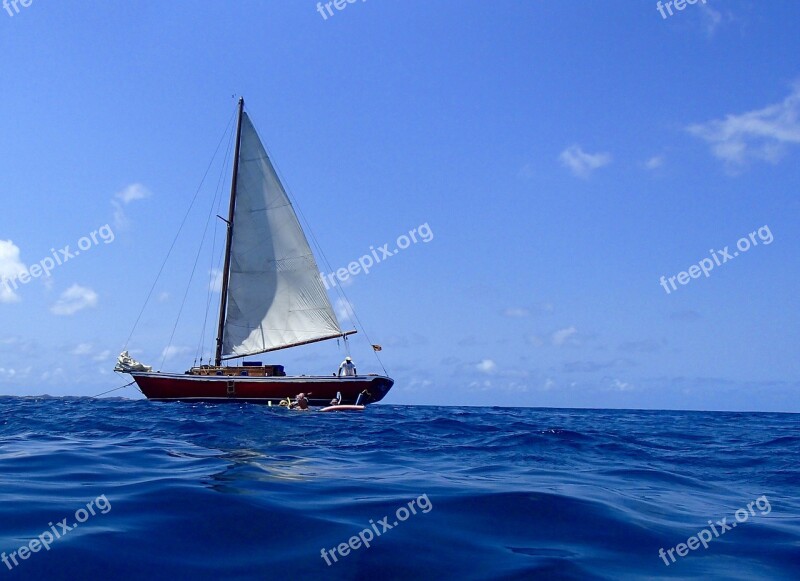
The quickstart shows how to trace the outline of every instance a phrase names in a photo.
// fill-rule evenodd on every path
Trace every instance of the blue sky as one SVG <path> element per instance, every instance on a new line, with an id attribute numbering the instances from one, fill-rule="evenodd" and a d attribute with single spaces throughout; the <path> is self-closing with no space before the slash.
<path id="1" fill-rule="evenodd" d="M 800 3 L 703 0 L 663 19 L 654 1 L 355 2 L 323 19 L 315 2 L 35 2 L 11 16 L 0 10 L 2 109 L 0 116 L 0 275 L 11 276 L 109 224 L 114 242 L 101 238 L 51 273 L 0 295 L 0 394 L 93 395 L 125 383 L 111 371 L 195 192 L 197 201 L 129 346 L 139 360 L 161 366 L 210 211 L 220 247 L 214 200 L 229 180 L 221 154 L 209 165 L 241 96 L 333 270 L 427 223 L 434 239 L 420 241 L 346 283 L 345 291 L 396 382 L 389 403 L 800 411 L 798 284 L 800 149 Z M 192 363 L 201 334 L 214 262 L 209 234 L 163 369 L 182 371 Z M 263 356 L 297 374 L 330 373 L 345 354 L 334 342 Z M 765 226 L 747 251 L 667 293 L 658 281 L 678 274 Z M 360 371 L 381 371 L 364 337 L 358 334 L 350 345 Z M 219 295 L 212 295 L 207 346 Z"/>

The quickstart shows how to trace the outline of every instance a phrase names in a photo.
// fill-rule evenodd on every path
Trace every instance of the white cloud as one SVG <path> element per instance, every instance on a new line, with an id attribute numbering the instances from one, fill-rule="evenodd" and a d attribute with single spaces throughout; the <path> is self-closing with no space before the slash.
<path id="1" fill-rule="evenodd" d="M 504 316 L 514 318 L 522 318 L 530 316 L 530 312 L 527 308 L 513 307 L 512 308 L 508 308 L 503 312 Z"/>
<path id="2" fill-rule="evenodd" d="M 630 383 L 620 381 L 619 379 L 614 379 L 611 385 L 612 388 L 618 391 L 628 391 L 634 388 Z"/>
<path id="3" fill-rule="evenodd" d="M 126 205 L 133 201 L 146 198 L 152 195 L 150 191 L 140 183 L 135 183 L 128 186 L 123 190 L 115 194 L 115 198 L 119 199 Z"/>
<path id="4" fill-rule="evenodd" d="M 10 240 L 0 240 L 0 303 L 8 303 L 17 302 L 21 299 L 14 291 L 11 281 L 22 274 L 27 271 L 25 264 L 20 261 L 20 249 Z M 8 280 L 8 284 L 4 283 Z"/>
<path id="5" fill-rule="evenodd" d="M 8 368 L 8 369 L 0 367 L 0 376 L 3 376 L 7 378 L 13 378 L 16 374 L 16 370 L 13 368 Z"/>
<path id="6" fill-rule="evenodd" d="M 535 347 L 540 347 L 544 345 L 544 341 L 540 336 L 536 335 L 530 335 L 526 337 L 527 342 Z"/>
<path id="7" fill-rule="evenodd" d="M 73 355 L 86 355 L 92 352 L 92 343 L 81 343 L 74 348 L 72 352 Z"/>
<path id="8" fill-rule="evenodd" d="M 529 162 L 522 167 L 518 173 L 518 177 L 524 179 L 532 179 L 536 174 L 533 167 Z"/>
<path id="9" fill-rule="evenodd" d="M 23 385 L 31 377 L 32 365 L 24 368 L 16 367 L 7 367 L 9 368 L 0 367 L 0 379 L 2 379 L 4 383 L 10 384 Z"/>
<path id="10" fill-rule="evenodd" d="M 209 287 L 212 292 L 217 293 L 221 293 L 222 285 L 222 279 L 223 271 L 220 269 L 212 269 L 209 274 L 210 274 L 210 280 Z"/>
<path id="11" fill-rule="evenodd" d="M 152 195 L 150 191 L 141 184 L 137 183 L 128 186 L 120 192 L 117 192 L 111 202 L 114 209 L 113 218 L 116 230 L 126 230 L 130 224 L 124 209 L 125 206 L 134 201 L 143 199 Z"/>
<path id="12" fill-rule="evenodd" d="M 400 390 L 407 392 L 417 392 L 425 389 L 430 387 L 433 383 L 431 380 L 419 378 L 413 378 L 406 385 L 401 386 Z"/>
<path id="13" fill-rule="evenodd" d="M 167 292 L 162 292 L 157 296 L 157 301 L 161 303 L 168 301 L 171 295 Z"/>
<path id="14" fill-rule="evenodd" d="M 554 304 L 547 302 L 543 302 L 532 304 L 526 307 L 510 307 L 505 309 L 502 313 L 504 316 L 512 318 L 525 318 L 534 315 L 540 315 L 554 312 Z"/>
<path id="15" fill-rule="evenodd" d="M 165 360 L 169 360 L 177 356 L 183 355 L 188 353 L 192 350 L 188 347 L 180 346 L 170 346 L 165 348 L 162 352 L 162 358 Z"/>
<path id="16" fill-rule="evenodd" d="M 644 165 L 646 169 L 650 170 L 654 170 L 659 168 L 663 165 L 664 161 L 664 156 L 658 155 L 660 156 L 654 156 L 647 160 Z"/>
<path id="17" fill-rule="evenodd" d="M 96 355 L 91 359 L 96 362 L 100 362 L 108 360 L 111 354 L 111 350 L 104 350 L 104 351 Z"/>
<path id="18" fill-rule="evenodd" d="M 476 365 L 477 370 L 484 373 L 491 373 L 496 369 L 496 365 L 494 361 L 490 359 L 485 359 Z"/>
<path id="19" fill-rule="evenodd" d="M 123 209 L 122 204 L 115 200 L 112 200 L 111 204 L 114 209 L 113 214 L 113 219 L 115 230 L 119 231 L 126 230 L 129 225 L 129 221 L 126 214 Z"/>
<path id="20" fill-rule="evenodd" d="M 98 302 L 98 296 L 96 292 L 87 287 L 83 287 L 77 284 L 73 284 L 70 288 L 65 291 L 51 308 L 51 312 L 57 315 L 62 315 L 67 316 L 89 307 L 95 307 Z"/>
<path id="21" fill-rule="evenodd" d="M 335 305 L 336 314 L 340 321 L 344 322 L 346 321 L 350 323 L 354 322 L 354 312 L 352 304 L 346 300 L 341 298 L 338 298 Z"/>
<path id="22" fill-rule="evenodd" d="M 700 6 L 706 20 L 706 30 L 709 37 L 713 35 L 716 29 L 722 21 L 722 14 L 718 11 L 707 5 L 704 1 Z"/>
<path id="23" fill-rule="evenodd" d="M 608 153 L 601 153 L 591 154 L 584 152 L 579 145 L 574 145 L 569 147 L 560 154 L 559 158 L 563 165 L 571 170 L 574 175 L 583 178 L 588 178 L 593 171 L 611 163 L 613 157 Z"/>
<path id="24" fill-rule="evenodd" d="M 763 160 L 774 164 L 778 162 L 783 156 L 788 145 L 800 143 L 800 81 L 794 85 L 792 93 L 781 102 L 756 110 L 736 115 L 730 114 L 721 120 L 713 120 L 705 123 L 692 125 L 687 128 L 688 132 L 704 140 L 710 145 L 713 155 L 730 166 L 741 166 L 749 159 Z"/>
<path id="25" fill-rule="evenodd" d="M 40 381 L 53 381 L 58 380 L 64 377 L 64 372 L 63 368 L 59 367 L 54 369 L 43 372 L 40 376 Z"/>
<path id="26" fill-rule="evenodd" d="M 469 384 L 468 388 L 472 390 L 482 391 L 486 391 L 494 389 L 493 384 L 490 380 L 485 380 L 481 381 L 474 381 Z"/>
<path id="27" fill-rule="evenodd" d="M 504 390 L 508 392 L 529 392 L 529 387 L 527 383 L 523 383 L 514 381 L 512 381 L 504 386 Z"/>
<path id="28" fill-rule="evenodd" d="M 578 330 L 573 326 L 556 331 L 552 335 L 551 340 L 554 345 L 558 346 L 562 346 L 576 334 Z"/>

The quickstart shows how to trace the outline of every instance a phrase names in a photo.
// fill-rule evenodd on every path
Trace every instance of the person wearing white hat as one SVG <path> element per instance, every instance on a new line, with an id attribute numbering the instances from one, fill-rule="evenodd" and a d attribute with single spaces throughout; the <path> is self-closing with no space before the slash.
<path id="1" fill-rule="evenodd" d="M 350 376 L 354 377 L 358 374 L 355 366 L 352 361 L 351 357 L 347 356 L 340 366 L 339 368 L 338 375 L 340 377 L 345 377 Z"/>

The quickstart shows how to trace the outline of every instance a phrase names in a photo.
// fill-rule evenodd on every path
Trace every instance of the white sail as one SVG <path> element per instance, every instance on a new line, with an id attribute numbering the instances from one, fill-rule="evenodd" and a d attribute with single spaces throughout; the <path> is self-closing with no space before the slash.
<path id="1" fill-rule="evenodd" d="M 315 259 L 286 193 L 248 116 L 244 112 L 242 120 L 237 186 L 234 215 L 226 316 L 223 339 L 224 358 L 240 357 L 313 341 L 340 336 L 342 332 L 322 282 Z"/>

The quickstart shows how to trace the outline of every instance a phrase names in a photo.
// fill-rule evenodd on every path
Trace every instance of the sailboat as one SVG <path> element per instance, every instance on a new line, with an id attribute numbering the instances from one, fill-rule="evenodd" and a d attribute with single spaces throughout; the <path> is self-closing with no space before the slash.
<path id="1" fill-rule="evenodd" d="M 210 401 L 279 403 L 304 393 L 311 405 L 327 405 L 336 398 L 341 405 L 368 404 L 382 400 L 394 384 L 394 380 L 384 375 L 326 376 L 286 375 L 283 365 L 264 365 L 259 361 L 244 361 L 239 365 L 227 365 L 227 361 L 334 339 L 347 339 L 355 330 L 342 331 L 320 276 L 316 260 L 282 183 L 244 107 L 244 98 L 238 100 L 238 112 L 224 262 L 214 365 L 193 366 L 183 374 L 155 372 L 134 360 L 124 351 L 114 371 L 130 374 L 147 399 L 162 401 Z"/>

